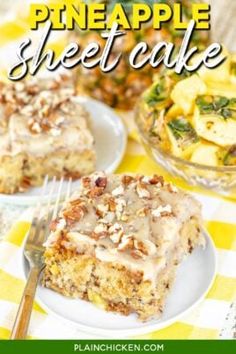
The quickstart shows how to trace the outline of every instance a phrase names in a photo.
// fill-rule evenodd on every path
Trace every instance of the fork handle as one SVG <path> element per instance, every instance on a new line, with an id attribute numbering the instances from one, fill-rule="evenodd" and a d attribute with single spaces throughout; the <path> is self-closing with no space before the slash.
<path id="1" fill-rule="evenodd" d="M 25 339 L 27 335 L 27 331 L 29 326 L 30 319 L 32 311 L 33 303 L 37 286 L 37 285 L 42 268 L 36 267 L 32 267 L 30 271 L 24 291 L 21 300 L 16 317 L 11 334 L 10 339 Z"/>

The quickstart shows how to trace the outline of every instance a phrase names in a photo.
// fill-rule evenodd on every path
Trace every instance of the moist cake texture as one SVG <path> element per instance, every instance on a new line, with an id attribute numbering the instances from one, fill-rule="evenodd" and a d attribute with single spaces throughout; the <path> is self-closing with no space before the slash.
<path id="1" fill-rule="evenodd" d="M 12 193 L 25 190 L 31 186 L 40 185 L 46 175 L 59 177 L 63 176 L 75 178 L 91 173 L 95 170 L 95 160 L 94 139 L 89 127 L 89 114 L 75 99 L 75 92 L 70 80 L 66 77 L 59 77 L 55 80 L 28 81 L 11 84 L 1 84 L 0 103 L 0 193 Z"/>
<path id="2" fill-rule="evenodd" d="M 205 242 L 200 230 L 201 224 L 201 209 L 199 203 L 189 195 L 182 191 L 178 190 L 172 185 L 164 182 L 163 178 L 155 175 L 150 177 L 127 175 L 106 175 L 100 171 L 87 177 L 82 178 L 81 188 L 64 205 L 57 218 L 51 225 L 51 233 L 46 243 L 45 258 L 46 266 L 43 278 L 43 285 L 69 297 L 80 298 L 91 302 L 108 311 L 112 311 L 127 315 L 135 312 L 141 320 L 147 320 L 153 317 L 159 317 L 163 311 L 167 294 L 170 290 L 174 280 L 177 266 L 187 254 L 191 252 L 198 245 L 204 246 Z"/>

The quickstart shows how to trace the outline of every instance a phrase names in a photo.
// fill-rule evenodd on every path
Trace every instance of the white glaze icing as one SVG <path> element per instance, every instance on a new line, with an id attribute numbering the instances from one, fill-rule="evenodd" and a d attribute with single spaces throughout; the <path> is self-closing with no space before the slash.
<path id="1" fill-rule="evenodd" d="M 70 201 L 65 205 L 60 213 L 59 219 L 66 219 L 65 214 L 72 213 L 71 205 L 77 201 L 86 207 L 86 211 L 81 218 L 75 219 L 72 224 L 67 224 L 66 246 L 74 248 L 79 252 L 83 247 L 83 252 L 91 254 L 103 262 L 113 262 L 124 266 L 132 271 L 140 271 L 144 273 L 144 278 L 153 281 L 157 280 L 159 272 L 168 266 L 172 257 L 182 258 L 184 253 L 180 241 L 180 230 L 193 216 L 200 225 L 201 221 L 201 207 L 195 199 L 181 190 L 173 190 L 170 185 L 150 184 L 147 180 L 133 181 L 128 185 L 122 183 L 122 176 L 116 175 L 106 177 L 101 173 L 90 176 L 90 187 L 82 186 L 72 197 Z M 145 246 L 146 255 L 141 253 L 141 257 L 134 257 L 132 253 L 133 249 L 123 249 L 121 245 L 128 246 L 130 239 L 134 239 L 134 250 L 138 249 L 140 243 Z M 107 179 L 107 184 L 101 195 L 95 197 L 90 194 L 97 186 L 98 177 Z M 60 238 L 60 233 L 56 230 L 49 238 L 48 247 L 52 247 Z M 109 211 L 108 201 L 110 197 L 116 204 L 116 211 Z M 137 189 L 141 184 L 141 189 L 145 189 L 148 193 L 142 197 Z M 107 222 L 106 217 L 110 212 L 115 216 Z M 199 234 L 199 244 L 204 244 L 203 238 Z M 159 212 L 156 217 L 152 212 L 158 208 Z M 142 209 L 146 209 L 146 214 L 141 214 Z M 103 213 L 106 215 L 98 215 L 98 211 Z M 123 205 L 121 213 L 120 209 L 119 205 Z M 96 235 L 101 234 L 94 238 L 94 231 Z M 103 235 L 104 230 L 109 230 Z M 114 238 L 114 232 L 118 232 Z M 54 234 L 59 235 L 56 239 Z M 126 216 L 125 221 L 121 219 Z M 121 238 L 120 242 L 116 241 Z"/>

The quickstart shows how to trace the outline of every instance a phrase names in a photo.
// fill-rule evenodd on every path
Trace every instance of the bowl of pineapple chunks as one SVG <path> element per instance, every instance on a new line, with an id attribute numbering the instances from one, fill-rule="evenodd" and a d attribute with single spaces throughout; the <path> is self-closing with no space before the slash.
<path id="1" fill-rule="evenodd" d="M 153 157 L 156 162 L 173 174 L 182 177 L 189 183 L 220 191 L 226 191 L 236 188 L 236 55 L 229 54 L 224 48 L 225 61 L 215 69 L 200 68 L 197 72 L 178 75 L 171 71 L 165 70 L 156 77 L 153 84 L 143 95 L 137 106 L 135 118 L 140 137 L 148 153 Z"/>

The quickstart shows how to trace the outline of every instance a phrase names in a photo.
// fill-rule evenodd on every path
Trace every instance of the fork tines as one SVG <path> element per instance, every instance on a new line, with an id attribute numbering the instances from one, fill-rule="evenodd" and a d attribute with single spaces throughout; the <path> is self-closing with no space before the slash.
<path id="1" fill-rule="evenodd" d="M 43 184 L 42 191 L 35 209 L 30 231 L 27 242 L 29 241 L 34 242 L 37 240 L 37 244 L 42 244 L 46 238 L 48 234 L 50 224 L 52 220 L 56 218 L 59 208 L 60 203 L 65 202 L 70 197 L 72 180 L 71 177 L 67 182 L 63 177 L 58 181 L 55 176 L 50 182 L 48 176 L 46 176 Z"/>

